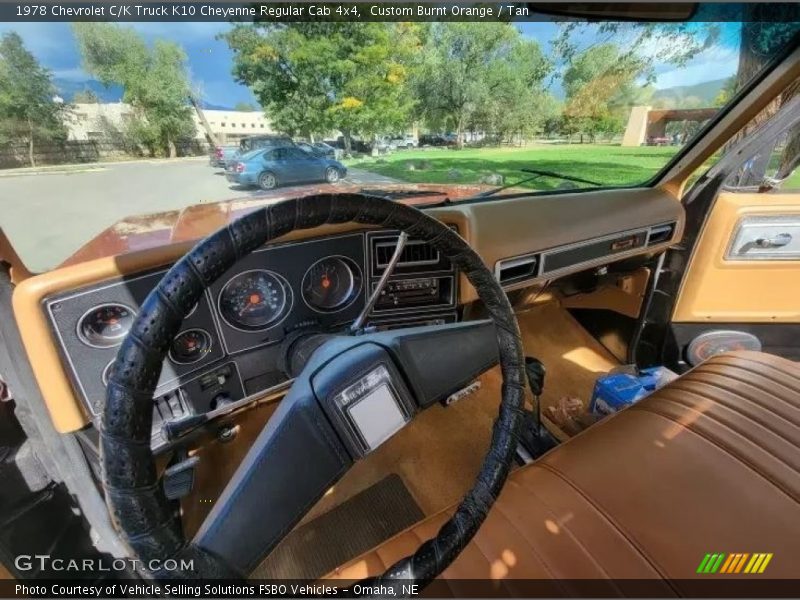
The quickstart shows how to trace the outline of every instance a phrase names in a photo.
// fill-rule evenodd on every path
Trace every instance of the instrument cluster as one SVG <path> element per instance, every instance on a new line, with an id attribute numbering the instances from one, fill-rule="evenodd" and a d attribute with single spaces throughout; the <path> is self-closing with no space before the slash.
<path id="1" fill-rule="evenodd" d="M 199 412 L 221 401 L 213 395 L 219 391 L 216 381 L 221 366 L 227 392 L 237 398 L 275 385 L 287 379 L 280 370 L 276 347 L 288 333 L 298 328 L 329 331 L 349 325 L 365 304 L 365 234 L 359 233 L 264 247 L 243 258 L 206 291 L 203 298 L 185 318 L 180 331 L 171 344 L 158 384 L 157 395 L 191 387 L 194 395 L 205 396 L 194 404 L 194 411 Z M 74 386 L 94 416 L 99 416 L 118 349 L 134 322 L 140 305 L 163 276 L 164 269 L 47 299 L 46 308 Z"/>
<path id="2" fill-rule="evenodd" d="M 156 415 L 163 421 L 201 413 L 285 383 L 288 379 L 282 368 L 281 341 L 297 330 L 328 333 L 345 330 L 358 317 L 382 273 L 381 257 L 396 244 L 397 232 L 360 232 L 304 241 L 265 246 L 244 257 L 205 291 L 203 298 L 184 319 L 164 361 L 154 400 Z M 100 416 L 118 348 L 134 323 L 138 308 L 166 272 L 162 269 L 47 298 L 46 309 L 73 385 L 94 418 Z M 456 321 L 455 272 L 433 251 L 420 249 L 418 241 L 406 250 L 388 286 L 369 317 L 368 324 L 380 328 Z"/>

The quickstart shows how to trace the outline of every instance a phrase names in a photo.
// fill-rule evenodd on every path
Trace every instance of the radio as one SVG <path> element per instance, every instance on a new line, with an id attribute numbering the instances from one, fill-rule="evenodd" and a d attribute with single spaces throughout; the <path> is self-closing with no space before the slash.
<path id="1" fill-rule="evenodd" d="M 427 277 L 422 278 L 395 280 L 389 281 L 383 289 L 375 306 L 376 310 L 390 310 L 426 306 L 449 305 L 452 301 L 453 277 Z"/>

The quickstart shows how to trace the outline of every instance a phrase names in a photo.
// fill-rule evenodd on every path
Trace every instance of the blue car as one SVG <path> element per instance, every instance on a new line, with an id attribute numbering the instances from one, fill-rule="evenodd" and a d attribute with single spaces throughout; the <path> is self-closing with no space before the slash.
<path id="1" fill-rule="evenodd" d="M 267 191 L 280 185 L 308 183 L 322 181 L 334 184 L 347 174 L 346 167 L 336 160 L 315 156 L 296 147 L 280 147 L 254 150 L 239 157 L 238 161 L 231 164 L 226 170 L 226 176 L 229 181 L 247 187 L 256 186 Z"/>

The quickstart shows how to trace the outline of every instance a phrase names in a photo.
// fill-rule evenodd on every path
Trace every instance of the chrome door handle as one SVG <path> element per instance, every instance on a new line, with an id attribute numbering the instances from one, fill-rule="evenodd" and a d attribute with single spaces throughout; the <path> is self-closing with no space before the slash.
<path id="1" fill-rule="evenodd" d="M 772 237 L 756 239 L 754 243 L 761 248 L 779 248 L 788 245 L 792 240 L 792 235 L 788 233 L 781 233 Z"/>

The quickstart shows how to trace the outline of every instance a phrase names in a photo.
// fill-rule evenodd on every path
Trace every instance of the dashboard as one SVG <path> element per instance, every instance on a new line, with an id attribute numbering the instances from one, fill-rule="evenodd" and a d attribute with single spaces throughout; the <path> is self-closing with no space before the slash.
<path id="1" fill-rule="evenodd" d="M 164 363 L 154 405 L 154 433 L 161 423 L 189 414 L 204 415 L 212 407 L 239 399 L 278 397 L 289 381 L 281 366 L 281 349 L 297 330 L 331 332 L 347 327 L 362 309 L 394 249 L 398 232 L 366 228 L 350 223 L 291 233 L 243 258 L 211 287 L 182 325 L 181 332 Z M 161 218 L 148 229 L 106 230 L 59 268 L 19 280 L 12 297 L 14 316 L 39 389 L 57 432 L 82 430 L 102 413 L 107 379 L 121 339 L 141 304 L 172 263 L 187 253 L 198 240 L 272 198 L 199 205 Z M 497 199 L 490 202 L 446 203 L 425 212 L 458 231 L 508 292 L 640 256 L 644 259 L 663 251 L 682 237 L 685 217 L 682 206 L 669 191 L 653 188 L 632 188 Z M 368 325 L 379 329 L 456 321 L 479 298 L 467 279 L 421 241 L 412 239 L 368 319 Z"/>
<path id="2" fill-rule="evenodd" d="M 397 231 L 373 230 L 266 246 L 244 257 L 204 292 L 204 296 L 185 318 L 165 360 L 155 394 L 152 444 L 155 449 L 167 443 L 163 435 L 163 423 L 208 412 L 287 383 L 289 378 L 282 367 L 283 342 L 296 331 L 332 333 L 346 329 L 362 311 L 395 250 L 398 237 Z M 106 386 L 120 344 L 129 330 L 142 302 L 168 269 L 163 268 L 46 297 L 44 307 L 73 387 L 94 421 L 102 414 Z M 377 329 L 453 322 L 457 321 L 458 276 L 451 264 L 427 243 L 412 239 L 404 247 L 400 259 L 367 320 L 367 326 Z"/>

